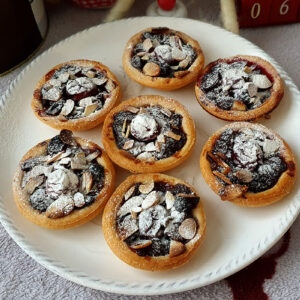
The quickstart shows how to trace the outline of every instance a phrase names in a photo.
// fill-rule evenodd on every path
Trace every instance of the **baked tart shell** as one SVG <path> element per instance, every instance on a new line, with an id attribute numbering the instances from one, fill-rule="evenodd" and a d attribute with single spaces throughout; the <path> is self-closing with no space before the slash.
<path id="1" fill-rule="evenodd" d="M 195 94 L 198 101 L 202 108 L 212 115 L 220 119 L 227 121 L 253 121 L 261 118 L 266 117 L 278 106 L 284 94 L 284 86 L 283 81 L 280 76 L 276 69 L 268 62 L 260 57 L 243 55 L 239 55 L 231 57 L 217 60 L 207 65 L 201 73 L 196 83 L 195 88 Z M 234 110 L 225 110 L 221 109 L 206 97 L 200 86 L 203 78 L 217 63 L 224 62 L 230 62 L 239 61 L 242 60 L 246 60 L 251 63 L 256 64 L 264 70 L 265 70 L 268 76 L 272 78 L 273 85 L 271 89 L 271 95 L 263 104 L 258 107 L 251 110 L 244 111 Z"/>
<path id="2" fill-rule="evenodd" d="M 269 129 L 262 125 L 258 124 L 243 122 L 237 122 L 225 126 L 213 134 L 207 141 L 202 150 L 200 157 L 200 170 L 206 182 L 213 191 L 218 195 L 220 190 L 224 187 L 216 178 L 216 177 L 212 172 L 210 163 L 207 158 L 207 153 L 211 151 L 222 133 L 227 129 L 237 129 L 248 128 L 256 130 L 260 130 L 266 133 L 274 135 L 279 140 L 282 142 L 282 146 L 280 155 L 284 160 L 287 166 L 287 169 L 280 176 L 276 184 L 271 188 L 261 192 L 256 193 L 250 192 L 246 192 L 240 197 L 229 200 L 231 202 L 238 205 L 248 207 L 259 207 L 272 204 L 280 200 L 290 192 L 296 180 L 296 162 L 292 151 L 288 144 L 274 131 Z"/>
<path id="3" fill-rule="evenodd" d="M 195 81 L 199 75 L 204 65 L 204 55 L 200 46 L 198 42 L 187 35 L 181 32 L 166 28 L 166 33 L 172 33 L 178 36 L 184 41 L 192 46 L 197 56 L 195 60 L 191 66 L 187 70 L 187 72 L 183 71 L 182 76 L 178 75 L 178 78 L 174 77 L 175 78 L 154 77 L 148 76 L 131 65 L 132 52 L 136 44 L 138 44 L 144 32 L 151 32 L 153 28 L 147 28 L 134 35 L 127 43 L 124 51 L 122 60 L 124 69 L 128 76 L 133 80 L 144 86 L 161 90 L 173 90 L 178 89 L 187 85 Z"/>
<path id="4" fill-rule="evenodd" d="M 59 64 L 54 67 L 43 76 L 37 84 L 34 91 L 33 96 L 31 103 L 32 110 L 37 118 L 46 124 L 51 127 L 59 130 L 63 129 L 67 129 L 73 131 L 81 131 L 88 130 L 97 126 L 103 122 L 108 112 L 116 105 L 120 102 L 121 96 L 121 91 L 120 84 L 115 76 L 108 67 L 96 61 L 86 60 L 80 59 L 66 62 Z M 76 119 L 67 119 L 64 117 L 47 115 L 43 106 L 41 99 L 41 89 L 44 84 L 52 77 L 55 71 L 66 65 L 72 65 L 82 67 L 87 67 L 94 68 L 99 71 L 103 70 L 107 73 L 107 77 L 115 83 L 115 87 L 111 93 L 110 100 L 106 102 L 104 106 L 99 110 L 93 113 L 88 116 Z"/>
<path id="5" fill-rule="evenodd" d="M 117 212 L 123 199 L 123 197 L 127 190 L 133 185 L 138 182 L 146 182 L 150 180 L 167 182 L 173 185 L 178 184 L 183 184 L 189 187 L 193 192 L 197 193 L 193 187 L 182 180 L 162 174 L 152 173 L 147 174 L 131 175 L 117 188 L 107 203 L 102 218 L 102 227 L 105 239 L 108 245 L 115 255 L 120 259 L 133 267 L 149 271 L 162 271 L 176 268 L 189 261 L 203 241 L 206 234 L 206 220 L 204 210 L 200 199 L 197 206 L 192 211 L 193 216 L 198 220 L 198 228 L 196 234 L 192 240 L 185 244 L 186 250 L 183 254 L 173 257 L 168 257 L 170 255 L 153 257 L 151 256 L 140 256 L 134 252 L 119 238 L 116 227 L 116 222 Z"/>
<path id="6" fill-rule="evenodd" d="M 193 120 L 182 104 L 172 99 L 168 98 L 168 99 L 158 95 L 146 95 L 133 98 L 123 102 L 109 113 L 106 118 L 103 126 L 102 137 L 102 141 L 105 149 L 112 161 L 121 167 L 128 170 L 133 173 L 139 173 L 160 172 L 171 169 L 179 165 L 189 157 L 194 148 L 196 137 L 195 125 Z M 155 161 L 139 160 L 126 151 L 118 148 L 115 139 L 113 131 L 114 115 L 121 111 L 126 110 L 129 106 L 137 107 L 141 107 L 147 105 L 158 105 L 181 114 L 183 118 L 182 121 L 182 128 L 188 138 L 185 144 L 181 149 L 171 156 L 167 158 Z"/>
<path id="7" fill-rule="evenodd" d="M 21 169 L 22 163 L 28 159 L 44 155 L 47 150 L 47 146 L 50 140 L 47 140 L 38 144 L 29 150 L 22 158 L 14 175 L 12 185 L 15 202 L 19 211 L 25 218 L 39 226 L 49 229 L 65 229 L 78 226 L 91 220 L 101 212 L 114 189 L 115 183 L 115 172 L 114 167 L 107 155 L 97 144 L 78 137 L 74 137 L 75 141 L 80 145 L 86 147 L 100 150 L 102 154 L 97 158 L 97 162 L 103 166 L 105 170 L 105 177 L 103 189 L 100 192 L 93 203 L 88 206 L 72 211 L 70 214 L 60 218 L 48 218 L 45 213 L 32 208 L 31 204 L 29 202 L 29 196 L 21 186 L 24 173 Z"/>

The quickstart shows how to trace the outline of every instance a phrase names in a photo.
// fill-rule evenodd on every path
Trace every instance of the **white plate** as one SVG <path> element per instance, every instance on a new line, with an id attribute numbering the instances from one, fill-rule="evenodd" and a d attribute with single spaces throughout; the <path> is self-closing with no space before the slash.
<path id="1" fill-rule="evenodd" d="M 204 51 L 207 63 L 217 58 L 240 54 L 258 55 L 270 61 L 276 66 L 286 83 L 284 100 L 272 114 L 272 119 L 262 122 L 279 132 L 287 141 L 299 158 L 300 141 L 298 137 L 300 130 L 300 94 L 288 75 L 263 51 L 244 39 L 214 26 L 189 19 L 155 18 L 135 18 L 97 26 L 77 34 L 61 42 L 48 50 L 36 59 L 19 75 L 2 100 L 0 117 L 1 139 L 1 161 L 0 190 L 1 195 L 0 214 L 2 223 L 8 232 L 24 251 L 48 269 L 68 279 L 85 286 L 110 292 L 132 294 L 159 294 L 179 292 L 213 283 L 245 267 L 269 249 L 288 229 L 298 214 L 300 206 L 300 198 L 298 181 L 292 193 L 280 202 L 265 208 L 250 209 L 238 207 L 228 202 L 222 202 L 206 185 L 200 173 L 198 163 L 200 152 L 204 143 L 211 134 L 226 123 L 207 114 L 196 101 L 192 85 L 174 92 L 162 92 L 142 87 L 127 78 L 121 66 L 121 57 L 126 42 L 136 32 L 149 26 L 166 26 L 183 31 L 199 41 Z M 124 99 L 142 94 L 159 94 L 177 99 L 187 107 L 196 122 L 197 132 L 197 144 L 192 156 L 182 165 L 167 173 L 188 181 L 196 187 L 204 204 L 207 216 L 207 237 L 203 245 L 188 264 L 176 270 L 165 272 L 154 273 L 133 269 L 114 256 L 106 244 L 101 231 L 100 216 L 91 222 L 77 228 L 61 231 L 51 231 L 40 228 L 24 219 L 18 212 L 13 200 L 11 188 L 11 180 L 18 162 L 24 153 L 38 142 L 54 136 L 57 132 L 40 122 L 33 114 L 30 107 L 31 96 L 35 85 L 39 78 L 53 66 L 61 62 L 79 58 L 98 60 L 110 67 L 120 80 L 123 90 Z M 77 134 L 101 144 L 101 127 Z M 118 168 L 118 183 L 129 174 Z"/>

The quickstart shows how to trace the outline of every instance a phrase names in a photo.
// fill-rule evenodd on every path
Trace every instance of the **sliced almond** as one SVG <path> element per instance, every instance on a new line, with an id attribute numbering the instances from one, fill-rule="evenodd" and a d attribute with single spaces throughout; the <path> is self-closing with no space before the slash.
<path id="1" fill-rule="evenodd" d="M 159 197 L 157 192 L 155 191 L 151 191 L 153 192 L 149 193 L 143 201 L 142 203 L 142 207 L 144 210 L 149 208 L 153 206 L 159 202 Z"/>
<path id="2" fill-rule="evenodd" d="M 73 100 L 69 99 L 67 100 L 66 101 L 60 113 L 61 115 L 66 116 L 70 114 L 73 110 L 75 105 Z"/>
<path id="3" fill-rule="evenodd" d="M 156 152 L 160 152 L 161 151 L 161 147 L 162 143 L 158 141 L 156 141 L 155 144 L 155 150 Z"/>
<path id="4" fill-rule="evenodd" d="M 147 54 L 141 57 L 141 59 L 145 61 L 148 61 L 149 59 L 149 55 Z"/>
<path id="5" fill-rule="evenodd" d="M 90 162 L 91 161 L 98 157 L 99 156 L 101 152 L 97 150 L 92 153 L 86 156 L 86 161 Z"/>
<path id="6" fill-rule="evenodd" d="M 122 132 L 121 130 L 122 136 L 125 136 L 126 131 L 127 127 L 127 119 L 125 119 L 122 126 Z"/>
<path id="7" fill-rule="evenodd" d="M 169 109 L 165 108 L 161 108 L 161 112 L 168 117 L 171 117 L 172 113 Z"/>
<path id="8" fill-rule="evenodd" d="M 106 83 L 105 87 L 108 92 L 111 92 L 115 87 L 115 85 L 113 81 L 109 79 L 108 79 Z"/>
<path id="9" fill-rule="evenodd" d="M 266 75 L 260 74 L 254 74 L 252 77 L 252 81 L 258 88 L 265 89 L 270 88 L 272 86 L 272 82 L 270 81 Z"/>
<path id="10" fill-rule="evenodd" d="M 165 138 L 164 134 L 161 134 L 157 136 L 157 141 L 161 143 L 165 143 Z"/>
<path id="11" fill-rule="evenodd" d="M 139 112 L 139 114 L 143 114 L 148 112 L 147 111 L 144 107 L 140 107 Z"/>
<path id="12" fill-rule="evenodd" d="M 257 95 L 257 93 L 258 89 L 256 85 L 250 83 L 249 85 L 248 83 L 248 89 L 247 87 L 248 93 L 251 98 Z"/>
<path id="13" fill-rule="evenodd" d="M 102 77 L 100 78 L 93 78 L 93 83 L 97 85 L 97 86 L 101 86 L 102 85 L 106 82 L 107 82 L 108 79 L 106 77 Z"/>
<path id="14" fill-rule="evenodd" d="M 160 69 L 159 65 L 156 64 L 152 62 L 148 62 L 150 63 L 146 63 L 144 67 L 143 66 L 143 71 L 145 75 L 150 76 L 158 76 L 160 73 Z"/>
<path id="15" fill-rule="evenodd" d="M 148 52 L 153 46 L 152 42 L 150 38 L 146 38 L 148 39 L 145 39 L 143 43 L 143 47 L 146 52 Z"/>
<path id="16" fill-rule="evenodd" d="M 140 57 L 141 57 L 147 54 L 147 52 L 143 51 L 140 52 L 136 54 L 136 55 Z"/>
<path id="17" fill-rule="evenodd" d="M 139 191 L 143 194 L 148 194 L 153 190 L 154 186 L 154 181 L 150 181 L 145 183 L 144 183 L 139 186 Z"/>
<path id="18" fill-rule="evenodd" d="M 125 138 L 128 138 L 130 133 L 130 128 L 131 128 L 130 124 L 128 124 L 127 129 L 125 134 Z"/>
<path id="19" fill-rule="evenodd" d="M 124 195 L 124 197 L 125 201 L 129 199 L 131 197 L 135 190 L 135 186 L 132 186 Z"/>
<path id="20" fill-rule="evenodd" d="M 167 136 L 175 140 L 179 141 L 181 138 L 181 136 L 176 134 L 175 133 L 171 131 L 168 131 L 164 134 Z"/>
<path id="21" fill-rule="evenodd" d="M 34 192 L 35 188 L 39 186 L 43 183 L 44 179 L 44 176 L 42 175 L 41 175 L 34 177 L 29 179 L 29 180 L 26 184 L 24 188 L 24 189 L 28 194 L 32 194 Z"/>
<path id="22" fill-rule="evenodd" d="M 187 218 L 189 219 L 185 219 L 181 224 L 178 229 L 179 234 L 185 239 L 189 240 L 193 238 L 195 236 L 197 228 L 197 225 L 194 219 L 192 218 Z"/>
<path id="23" fill-rule="evenodd" d="M 122 240 L 125 240 L 137 231 L 139 230 L 139 228 L 136 223 L 136 220 L 133 220 L 129 214 L 128 216 L 126 216 L 122 222 L 117 226 L 118 234 Z"/>
<path id="24" fill-rule="evenodd" d="M 47 164 L 49 164 L 60 159 L 62 156 L 62 154 L 65 152 L 60 152 L 51 157 L 47 160 Z"/>
<path id="25" fill-rule="evenodd" d="M 173 194 L 169 191 L 167 191 L 165 195 L 166 208 L 169 209 L 171 209 L 173 207 L 175 200 L 175 198 Z"/>
<path id="26" fill-rule="evenodd" d="M 155 160 L 151 153 L 149 152 L 143 152 L 136 157 L 136 158 L 140 160 L 152 161 Z"/>
<path id="27" fill-rule="evenodd" d="M 146 143 L 145 149 L 144 147 L 145 151 L 149 152 L 156 151 L 156 147 L 154 143 L 155 142 L 151 142 L 147 144 Z"/>
<path id="28" fill-rule="evenodd" d="M 46 216 L 53 219 L 62 217 L 68 215 L 73 211 L 74 207 L 74 202 L 71 196 L 61 195 L 59 198 L 50 204 L 46 211 Z"/>
<path id="29" fill-rule="evenodd" d="M 94 104 L 93 104 L 86 106 L 84 111 L 83 116 L 88 116 L 95 111 L 98 106 L 98 104 L 96 103 Z"/>
<path id="30" fill-rule="evenodd" d="M 232 184 L 232 183 L 229 178 L 224 175 L 224 174 L 217 171 L 213 171 L 212 173 L 223 181 L 228 184 Z"/>
<path id="31" fill-rule="evenodd" d="M 66 72 L 61 74 L 60 74 L 58 78 L 62 83 L 66 83 L 68 80 L 70 76 L 70 74 Z"/>
<path id="32" fill-rule="evenodd" d="M 190 72 L 187 70 L 183 71 L 179 71 L 174 73 L 175 78 L 182 78 L 188 74 Z"/>
<path id="33" fill-rule="evenodd" d="M 240 181 L 244 183 L 248 183 L 252 181 L 253 177 L 252 171 L 251 173 L 250 171 L 246 169 L 242 169 L 240 170 L 239 170 L 234 174 L 239 180 Z"/>
<path id="34" fill-rule="evenodd" d="M 132 208 L 137 207 L 141 205 L 144 199 L 140 196 L 134 196 L 126 201 L 120 208 L 117 213 L 118 216 L 122 216 L 127 214 L 131 212 Z"/>
<path id="35" fill-rule="evenodd" d="M 243 196 L 243 194 L 247 191 L 248 187 L 246 186 L 241 185 L 237 184 L 230 184 L 232 185 L 228 185 L 223 188 L 219 190 L 219 194 L 222 200 L 229 200 L 229 201 Z"/>
<path id="36" fill-rule="evenodd" d="M 180 61 L 180 62 L 178 66 L 182 68 L 186 68 L 191 61 L 191 59 L 188 55 L 184 60 Z"/>
<path id="37" fill-rule="evenodd" d="M 170 248 L 169 255 L 170 257 L 174 257 L 179 255 L 185 252 L 186 250 L 186 248 L 184 244 L 180 242 L 173 240 L 171 240 L 170 244 Z"/>
<path id="38" fill-rule="evenodd" d="M 131 213 L 132 219 L 137 219 L 137 218 L 138 212 L 139 214 L 142 210 L 142 208 L 140 207 L 134 207 L 133 209 L 132 207 Z"/>
<path id="39" fill-rule="evenodd" d="M 84 152 L 79 152 L 75 154 L 73 158 L 71 158 L 71 169 L 83 170 L 87 168 L 85 155 Z"/>
<path id="40" fill-rule="evenodd" d="M 186 58 L 186 54 L 182 51 L 176 47 L 172 48 L 172 57 L 174 60 L 181 61 L 185 59 Z"/>
<path id="41" fill-rule="evenodd" d="M 134 144 L 134 140 L 129 140 L 125 142 L 123 146 L 124 151 L 125 150 L 128 150 L 132 148 Z"/>
<path id="42" fill-rule="evenodd" d="M 152 244 L 152 240 L 142 240 L 137 243 L 130 245 L 130 248 L 137 250 L 138 249 L 142 249 L 147 247 L 151 245 Z"/>
<path id="43" fill-rule="evenodd" d="M 139 112 L 139 108 L 132 106 L 128 106 L 126 109 L 126 110 L 135 114 Z"/>
<path id="44" fill-rule="evenodd" d="M 96 74 L 94 73 L 96 72 L 94 72 L 90 70 L 86 73 L 87 77 L 92 78 L 94 78 Z"/>
<path id="45" fill-rule="evenodd" d="M 245 66 L 244 68 L 244 72 L 248 74 L 252 73 L 253 70 L 248 66 Z"/>
<path id="46" fill-rule="evenodd" d="M 220 166 L 224 169 L 222 172 L 224 174 L 228 174 L 231 170 L 231 169 L 227 163 L 225 162 L 220 158 L 212 153 L 213 152 L 208 152 L 207 155 L 212 159 Z M 224 155 L 221 152 L 219 156 Z M 225 156 L 221 157 L 223 158 Z"/>
<path id="47" fill-rule="evenodd" d="M 241 101 L 237 101 L 237 100 L 233 102 L 232 110 L 241 111 L 246 111 L 247 109 L 246 105 Z"/>
<path id="48" fill-rule="evenodd" d="M 93 184 L 93 177 L 91 173 L 87 171 L 83 173 L 82 178 L 82 183 L 81 188 L 82 186 L 82 191 L 87 194 L 90 192 Z"/>

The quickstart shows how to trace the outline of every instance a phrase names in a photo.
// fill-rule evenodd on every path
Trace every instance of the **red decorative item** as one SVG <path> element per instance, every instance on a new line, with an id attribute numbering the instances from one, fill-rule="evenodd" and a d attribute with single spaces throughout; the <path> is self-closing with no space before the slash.
<path id="1" fill-rule="evenodd" d="M 86 8 L 105 8 L 110 7 L 117 1 L 115 0 L 72 0 L 74 3 L 81 7 Z"/>
<path id="2" fill-rule="evenodd" d="M 157 0 L 158 4 L 161 9 L 169 11 L 173 9 L 176 3 L 176 0 Z"/>
<path id="3" fill-rule="evenodd" d="M 240 27 L 253 27 L 265 25 L 281 24 L 288 23 L 296 22 L 300 22 L 300 0 L 237 0 L 238 15 Z"/>

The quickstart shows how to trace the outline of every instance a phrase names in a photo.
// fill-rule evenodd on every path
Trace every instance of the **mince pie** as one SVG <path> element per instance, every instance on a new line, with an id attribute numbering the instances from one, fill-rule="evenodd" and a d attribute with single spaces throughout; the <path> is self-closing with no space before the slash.
<path id="1" fill-rule="evenodd" d="M 204 64 L 204 56 L 198 42 L 194 40 L 184 33 L 163 27 L 156 28 L 148 28 L 134 35 L 127 43 L 123 56 L 123 64 L 125 71 L 129 77 L 142 85 L 157 89 L 168 90 L 172 90 L 180 88 L 190 83 L 195 81 L 202 69 Z"/>
<path id="2" fill-rule="evenodd" d="M 241 56 L 243 55 L 223 59 L 219 59 L 209 64 L 204 70 L 198 79 L 195 88 L 196 97 L 201 106 L 208 112 L 214 116 L 221 119 L 231 121 L 250 121 L 268 115 L 280 102 L 284 93 L 284 89 L 282 80 L 275 68 L 268 62 L 258 57 L 252 56 Z"/>
<path id="3" fill-rule="evenodd" d="M 102 227 L 106 241 L 113 252 L 122 260 L 133 267 L 153 271 L 172 269 L 185 263 L 189 260 L 205 237 L 206 227 L 205 214 L 199 197 L 193 187 L 179 179 L 162 174 L 142 174 L 130 176 L 118 187 L 109 200 L 104 210 L 102 221 Z"/>
<path id="4" fill-rule="evenodd" d="M 36 116 L 42 121 L 53 128 L 60 129 L 67 129 L 75 131 L 88 130 L 102 123 L 107 113 L 119 102 L 121 95 L 120 85 L 113 73 L 107 67 L 96 61 L 82 60 L 75 60 L 60 64 L 51 69 L 38 83 L 34 92 L 32 102 L 32 108 Z"/>
<path id="5" fill-rule="evenodd" d="M 158 172 L 173 168 L 183 162 L 192 152 L 196 140 L 194 122 L 185 108 L 175 100 L 156 95 L 148 95 L 146 96 L 139 96 L 123 102 L 109 113 L 106 118 L 104 123 L 102 135 L 103 143 L 105 149 L 112 160 L 121 167 L 135 173 Z"/>
<path id="6" fill-rule="evenodd" d="M 21 161 L 13 179 L 13 188 L 14 196 L 17 206 L 20 211 L 27 219 L 36 224 L 43 227 L 53 229 L 61 229 L 73 227 L 87 222 L 100 213 L 107 201 L 113 191 L 115 174 L 113 165 L 106 154 L 99 146 L 92 142 L 77 137 L 73 137 L 72 132 L 68 130 L 62 130 L 60 134 L 47 141 L 40 143 L 27 152 Z"/>
<path id="7" fill-rule="evenodd" d="M 220 196 L 222 200 L 227 200 L 239 205 L 253 207 L 268 205 L 281 199 L 290 192 L 295 181 L 296 171 L 296 163 L 292 152 L 290 148 L 287 144 L 278 134 L 262 125 L 245 122 L 236 122 L 222 128 L 209 138 L 202 151 L 200 159 L 200 168 L 203 176 L 209 186 Z"/>

